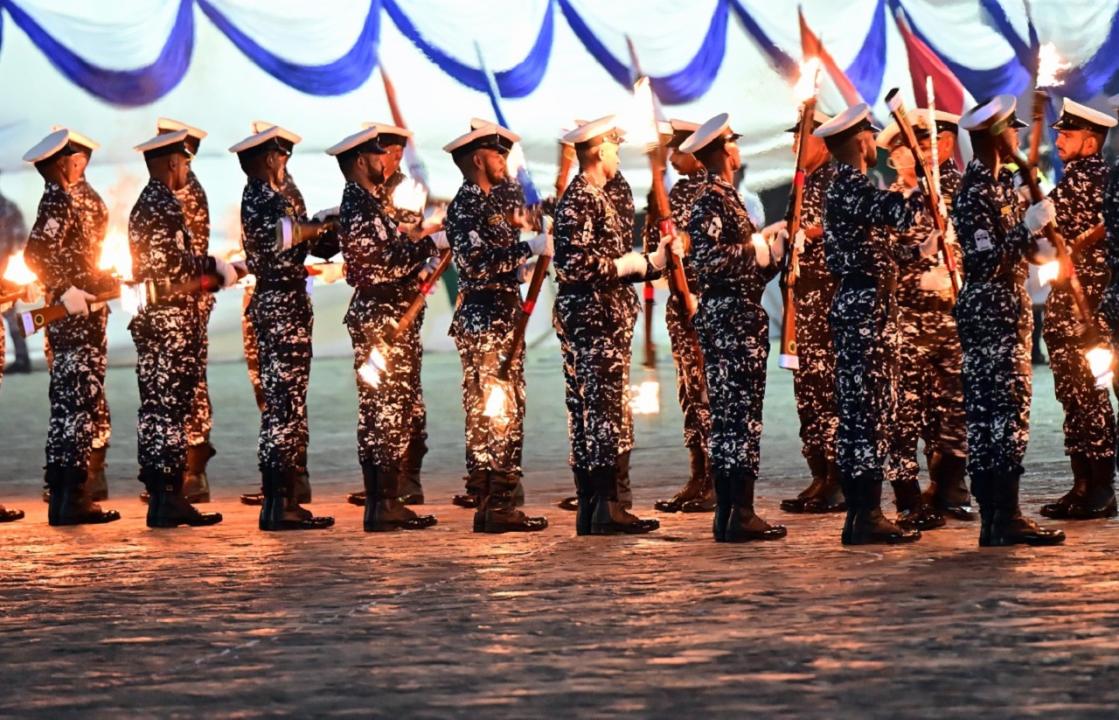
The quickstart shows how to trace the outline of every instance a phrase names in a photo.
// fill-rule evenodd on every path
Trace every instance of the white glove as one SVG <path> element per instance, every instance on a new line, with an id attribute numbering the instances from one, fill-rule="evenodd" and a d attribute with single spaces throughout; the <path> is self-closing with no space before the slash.
<path id="1" fill-rule="evenodd" d="M 324 209 L 317 212 L 312 218 L 313 221 L 318 222 L 322 222 L 331 217 L 338 217 L 340 214 L 340 207 L 336 206 L 335 207 Z"/>
<path id="2" fill-rule="evenodd" d="M 441 230 L 429 236 L 437 249 L 440 250 L 446 250 L 450 247 L 448 238 L 446 232 Z"/>
<path id="3" fill-rule="evenodd" d="M 763 236 L 768 238 L 776 235 L 785 230 L 787 236 L 787 221 L 783 219 L 764 227 L 761 232 Z"/>
<path id="4" fill-rule="evenodd" d="M 1044 198 L 1041 202 L 1032 205 L 1026 210 L 1024 221 L 1027 227 L 1032 233 L 1037 234 L 1049 223 L 1054 221 L 1056 217 L 1055 207 L 1053 201 L 1048 198 Z"/>
<path id="5" fill-rule="evenodd" d="M 787 246 L 788 235 L 787 230 L 783 228 L 778 232 L 768 238 L 768 242 L 772 258 L 776 262 L 780 262 L 784 256 Z"/>
<path id="6" fill-rule="evenodd" d="M 326 284 L 333 284 L 342 278 L 344 274 L 344 263 L 329 262 L 320 264 L 318 268 L 319 272 L 319 278 Z"/>
<path id="7" fill-rule="evenodd" d="M 236 271 L 231 263 L 229 263 L 217 257 L 211 256 L 214 261 L 216 272 L 222 277 L 222 288 L 226 288 L 230 287 L 236 283 L 238 279 Z"/>
<path id="8" fill-rule="evenodd" d="M 918 245 L 921 258 L 929 258 L 935 256 L 938 252 L 941 233 L 937 230 L 930 232 L 927 238 Z"/>
<path id="9" fill-rule="evenodd" d="M 939 292 L 948 291 L 951 287 L 951 279 L 946 265 L 940 264 L 921 274 L 919 281 L 920 290 Z"/>
<path id="10" fill-rule="evenodd" d="M 751 236 L 750 244 L 754 247 L 756 262 L 759 267 L 764 268 L 769 266 L 771 259 L 770 247 L 761 234 L 756 233 Z"/>
<path id="11" fill-rule="evenodd" d="M 1053 261 L 1057 258 L 1057 251 L 1053 244 L 1044 236 L 1038 236 L 1035 242 L 1037 249 L 1035 256 L 1035 263 L 1042 264 Z"/>
<path id="12" fill-rule="evenodd" d="M 545 233 L 540 233 L 527 240 L 526 243 L 529 247 L 531 256 L 544 255 L 550 256 L 554 254 L 550 236 Z"/>
<path id="13" fill-rule="evenodd" d="M 639 275 L 644 276 L 647 272 L 648 268 L 648 264 L 644 256 L 639 253 L 631 251 L 614 260 L 618 277 L 622 277 L 630 275 Z"/>
<path id="14" fill-rule="evenodd" d="M 61 298 L 64 306 L 69 315 L 87 316 L 90 311 L 88 303 L 96 299 L 94 295 L 87 292 L 76 287 L 72 286 L 64 292 Z"/>
<path id="15" fill-rule="evenodd" d="M 1024 183 L 1020 174 L 1016 173 L 1013 179 L 1013 186 L 1016 194 L 1022 203 L 1032 203 L 1030 191 L 1028 184 Z"/>
<path id="16" fill-rule="evenodd" d="M 666 266 L 668 257 L 666 253 L 671 252 L 678 258 L 682 258 L 684 254 L 684 246 L 683 241 L 679 234 L 663 237 L 656 251 L 650 256 L 649 260 L 655 269 L 660 270 Z"/>

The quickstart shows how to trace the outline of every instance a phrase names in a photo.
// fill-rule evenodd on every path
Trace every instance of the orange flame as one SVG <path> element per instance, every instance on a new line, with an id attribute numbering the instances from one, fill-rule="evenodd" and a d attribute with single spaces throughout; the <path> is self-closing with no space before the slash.
<path id="1" fill-rule="evenodd" d="M 387 369 L 387 362 L 378 347 L 373 347 L 366 361 L 358 370 L 358 374 L 361 380 L 371 387 L 379 387 L 382 373 Z"/>
<path id="2" fill-rule="evenodd" d="M 659 388 L 659 381 L 646 380 L 637 385 L 631 385 L 630 390 L 630 397 L 629 402 L 631 410 L 634 415 L 652 415 L 659 414 L 660 409 Z"/>
<path id="3" fill-rule="evenodd" d="M 1047 285 L 1057 280 L 1060 275 L 1061 269 L 1060 263 L 1057 259 L 1038 266 L 1038 282 L 1042 285 Z"/>
<path id="4" fill-rule="evenodd" d="M 652 89 L 648 77 L 643 76 L 635 83 L 630 104 L 617 118 L 619 128 L 625 132 L 627 141 L 644 150 L 656 144 L 659 140 L 659 135 L 656 124 L 654 103 Z"/>
<path id="5" fill-rule="evenodd" d="M 20 250 L 11 256 L 4 274 L 3 279 L 16 285 L 28 285 L 37 281 L 38 279 L 36 275 L 26 264 L 23 250 Z"/>
<path id="6" fill-rule="evenodd" d="M 119 278 L 126 280 L 132 280 L 132 260 L 127 235 L 118 229 L 112 229 L 107 234 L 102 247 L 98 265 L 98 269 L 110 271 Z"/>
<path id="7" fill-rule="evenodd" d="M 1089 350 L 1084 354 L 1097 386 L 1105 388 L 1112 383 L 1113 371 L 1114 356 L 1110 347 L 1104 343 Z"/>
<path id="8" fill-rule="evenodd" d="M 1070 64 L 1065 62 L 1058 52 L 1054 44 L 1050 42 L 1043 44 L 1039 50 L 1038 63 L 1037 86 L 1041 88 L 1055 87 L 1063 84 L 1063 80 L 1057 77 L 1069 68 Z"/>
<path id="9" fill-rule="evenodd" d="M 794 96 L 798 102 L 804 102 L 815 96 L 818 90 L 821 65 L 819 59 L 815 57 L 811 57 L 800 64 L 798 79 L 793 89 Z"/>
<path id="10" fill-rule="evenodd" d="M 405 177 L 395 189 L 392 196 L 392 204 L 400 209 L 416 213 L 422 212 L 426 203 L 427 192 L 423 185 L 410 177 Z"/>

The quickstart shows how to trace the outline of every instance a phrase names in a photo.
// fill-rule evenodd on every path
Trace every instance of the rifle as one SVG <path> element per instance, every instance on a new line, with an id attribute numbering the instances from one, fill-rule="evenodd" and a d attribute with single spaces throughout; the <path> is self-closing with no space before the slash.
<path id="1" fill-rule="evenodd" d="M 949 273 L 953 302 L 960 291 L 960 281 L 955 257 L 947 243 L 947 227 L 946 218 L 940 213 L 941 201 L 939 190 L 933 181 L 934 177 L 915 137 L 898 88 L 894 88 L 888 92 L 885 99 L 899 128 L 900 136 L 915 158 L 919 182 L 923 181 L 926 206 L 933 220 L 936 231 L 939 235 L 938 250 Z"/>
<path id="2" fill-rule="evenodd" d="M 796 306 L 794 288 L 799 272 L 799 254 L 796 250 L 793 241 L 801 226 L 804 185 L 806 178 L 805 153 L 805 139 L 811 131 L 815 112 L 816 99 L 813 95 L 802 103 L 795 137 L 796 149 L 795 173 L 786 215 L 786 227 L 790 242 L 782 269 L 780 284 L 782 288 L 783 306 L 779 361 L 779 367 L 795 371 L 799 367 L 796 338 Z"/>
<path id="3" fill-rule="evenodd" d="M 426 297 L 440 277 L 449 266 L 452 258 L 452 253 L 450 248 L 440 251 L 439 260 L 435 267 L 422 281 L 408 307 L 398 320 L 388 320 L 384 333 L 387 344 L 392 344 L 412 325 L 425 304 Z"/>

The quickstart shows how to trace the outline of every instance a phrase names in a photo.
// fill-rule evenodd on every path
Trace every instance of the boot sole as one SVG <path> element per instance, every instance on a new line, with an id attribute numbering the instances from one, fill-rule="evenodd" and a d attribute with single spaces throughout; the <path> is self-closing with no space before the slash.
<path id="1" fill-rule="evenodd" d="M 308 524 L 300 522 L 288 521 L 279 524 L 275 526 L 259 526 L 259 530 L 267 532 L 296 531 L 313 530 L 324 530 L 332 528 L 334 524 L 332 520 L 329 524 Z"/>
<path id="2" fill-rule="evenodd" d="M 192 527 L 202 527 L 216 525 L 223 521 L 220 517 L 215 520 L 208 520 L 199 522 L 184 520 L 173 520 L 169 519 L 155 520 L 148 520 L 146 523 L 148 528 L 161 529 L 170 529 L 183 526 Z"/>
<path id="3" fill-rule="evenodd" d="M 119 513 L 98 518 L 88 518 L 69 520 L 59 520 L 49 521 L 49 525 L 53 527 L 62 527 L 84 525 L 88 525 L 105 524 L 122 519 Z"/>

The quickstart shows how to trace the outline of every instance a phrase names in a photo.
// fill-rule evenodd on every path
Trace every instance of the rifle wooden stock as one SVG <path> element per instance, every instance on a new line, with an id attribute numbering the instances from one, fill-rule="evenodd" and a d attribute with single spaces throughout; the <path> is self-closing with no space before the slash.
<path id="1" fill-rule="evenodd" d="M 557 173 L 555 183 L 555 195 L 557 203 L 562 196 L 566 189 L 571 170 L 574 164 L 575 158 L 575 153 L 574 146 L 560 143 L 560 155 Z"/>
<path id="2" fill-rule="evenodd" d="M 538 258 L 530 279 L 528 290 L 521 306 L 521 312 L 515 325 L 508 352 L 504 357 L 498 373 L 498 378 L 503 381 L 508 381 L 513 360 L 524 341 L 528 323 L 542 288 L 552 257 L 542 254 Z"/>
<path id="3" fill-rule="evenodd" d="M 423 280 L 408 307 L 401 317 L 394 323 L 390 321 L 389 326 L 386 330 L 386 341 L 391 344 L 397 340 L 414 322 L 419 313 L 423 309 L 427 295 L 450 264 L 452 257 L 452 253 L 449 248 L 441 251 L 438 263 L 430 274 Z"/>
<path id="4" fill-rule="evenodd" d="M 915 159 L 919 180 L 923 180 L 926 205 L 939 235 L 938 250 L 949 273 L 953 302 L 960 291 L 960 281 L 955 257 L 947 243 L 947 220 L 940 212 L 941 202 L 939 190 L 934 181 L 934 177 L 916 139 L 898 89 L 894 88 L 886 96 L 886 101 L 899 128 L 899 134 L 907 148 L 911 151 Z"/>
<path id="5" fill-rule="evenodd" d="M 1039 161 L 1040 149 L 1044 120 L 1044 106 L 1048 99 L 1047 93 L 1041 89 L 1035 89 L 1033 98 L 1032 115 L 1032 125 L 1030 131 L 1028 161 L 1031 167 L 1035 168 L 1035 173 Z"/>
<path id="6" fill-rule="evenodd" d="M 673 221 L 667 192 L 664 186 L 667 150 L 661 137 L 657 147 L 650 155 L 653 180 L 652 190 L 661 239 L 666 235 L 675 235 L 677 230 Z M 677 259 L 670 247 L 666 253 L 666 263 L 665 267 L 668 283 L 671 291 L 686 312 L 686 319 L 690 322 L 697 310 L 696 302 L 689 289 L 685 273 L 681 263 Z"/>
<path id="7" fill-rule="evenodd" d="M 814 96 L 802 103 L 794 142 L 796 146 L 795 172 L 786 214 L 786 228 L 789 240 L 781 275 L 783 305 L 779 359 L 779 367 L 795 371 L 799 366 L 796 338 L 796 307 L 794 286 L 799 273 L 799 254 L 795 248 L 795 238 L 801 227 L 804 185 L 806 180 L 805 149 L 805 139 L 812 128 L 816 100 Z"/>
<path id="8" fill-rule="evenodd" d="M 19 313 L 17 323 L 22 336 L 27 337 L 37 332 L 48 325 L 70 316 L 62 302 Z M 103 303 L 120 297 L 120 287 L 114 289 L 96 294 L 94 299 L 87 304 Z"/>

